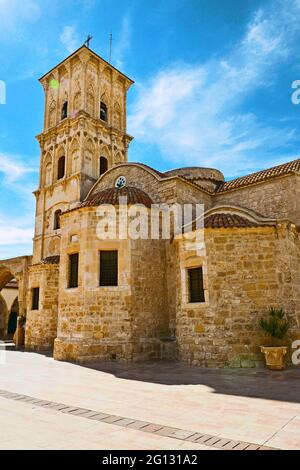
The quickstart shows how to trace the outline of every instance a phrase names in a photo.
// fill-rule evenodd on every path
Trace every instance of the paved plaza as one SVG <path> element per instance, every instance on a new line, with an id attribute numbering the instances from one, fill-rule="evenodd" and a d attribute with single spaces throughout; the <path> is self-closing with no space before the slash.
<path id="1" fill-rule="evenodd" d="M 233 448 L 237 450 L 286 449 L 300 449 L 300 369 L 290 369 L 283 372 L 272 372 L 265 370 L 206 370 L 174 363 L 128 364 L 109 363 L 85 366 L 55 361 L 50 357 L 41 354 L 7 351 L 5 363 L 0 365 L 0 449 L 179 449 L 216 450 Z"/>

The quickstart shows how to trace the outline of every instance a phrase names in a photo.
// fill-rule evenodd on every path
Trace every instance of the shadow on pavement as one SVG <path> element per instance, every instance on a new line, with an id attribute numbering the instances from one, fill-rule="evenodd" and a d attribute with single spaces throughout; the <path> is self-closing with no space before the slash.
<path id="1" fill-rule="evenodd" d="M 168 363 L 164 362 L 131 364 L 113 363 L 104 363 L 86 364 L 80 366 L 111 374 L 121 379 L 146 382 L 165 385 L 199 385 L 206 386 L 214 390 L 214 393 L 218 393 L 232 395 L 300 403 L 300 368 L 291 368 L 284 371 L 270 371 L 266 369 L 203 369 L 178 363 Z"/>

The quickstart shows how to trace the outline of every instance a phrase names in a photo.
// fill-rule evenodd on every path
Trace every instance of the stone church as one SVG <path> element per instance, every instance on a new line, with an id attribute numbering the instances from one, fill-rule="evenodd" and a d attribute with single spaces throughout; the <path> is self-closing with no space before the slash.
<path id="1" fill-rule="evenodd" d="M 260 365 L 262 358 L 259 345 L 267 343 L 259 328 L 259 320 L 271 306 L 284 308 L 289 319 L 291 338 L 300 338 L 300 246 L 299 237 L 300 215 L 300 159 L 226 182 L 222 173 L 216 169 L 197 167 L 179 168 L 162 173 L 144 164 L 128 162 L 128 150 L 132 137 L 126 133 L 126 94 L 134 82 L 87 47 L 83 46 L 40 79 L 45 95 L 44 129 L 38 138 L 41 150 L 39 187 L 35 192 L 36 210 L 33 256 L 0 261 L 0 290 L 12 279 L 19 281 L 19 319 L 25 318 L 25 349 L 39 351 L 53 349 L 54 359 L 81 362 L 104 360 L 112 361 L 178 360 L 205 367 L 254 367 Z M 112 205 L 119 211 L 119 195 L 125 196 L 128 206 L 140 204 L 150 211 L 153 204 L 204 204 L 203 229 L 205 239 L 200 251 L 191 242 L 196 236 L 197 229 L 190 227 L 190 237 L 172 237 L 165 239 L 100 238 L 97 230 L 99 205 Z"/>

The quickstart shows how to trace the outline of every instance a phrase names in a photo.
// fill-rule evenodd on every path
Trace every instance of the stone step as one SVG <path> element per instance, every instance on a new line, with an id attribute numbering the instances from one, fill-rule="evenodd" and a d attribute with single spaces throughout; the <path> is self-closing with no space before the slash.
<path id="1" fill-rule="evenodd" d="M 1 340 L 0 343 L 0 349 L 4 349 L 5 348 L 7 350 L 14 350 L 16 347 L 15 343 L 11 340 Z"/>

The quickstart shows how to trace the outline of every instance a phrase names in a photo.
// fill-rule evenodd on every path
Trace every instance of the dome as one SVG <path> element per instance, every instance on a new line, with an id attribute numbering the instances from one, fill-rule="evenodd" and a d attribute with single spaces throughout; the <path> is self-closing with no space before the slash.
<path id="1" fill-rule="evenodd" d="M 142 190 L 138 188 L 129 186 L 126 186 L 121 188 L 110 188 L 103 190 L 99 192 L 90 194 L 84 202 L 79 207 L 88 207 L 97 206 L 103 204 L 119 205 L 119 197 L 127 197 L 127 205 L 136 204 L 142 204 L 150 209 L 152 203 L 153 203 L 150 197 Z"/>
<path id="2" fill-rule="evenodd" d="M 216 169 L 197 167 L 184 167 L 179 169 L 170 170 L 164 173 L 167 176 L 180 176 L 190 180 L 212 180 L 218 182 L 224 182 L 224 175 L 220 171 Z"/>

